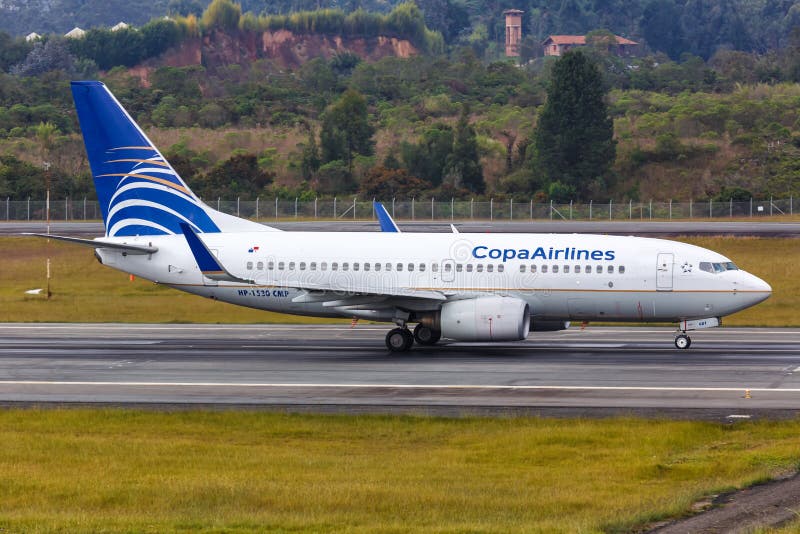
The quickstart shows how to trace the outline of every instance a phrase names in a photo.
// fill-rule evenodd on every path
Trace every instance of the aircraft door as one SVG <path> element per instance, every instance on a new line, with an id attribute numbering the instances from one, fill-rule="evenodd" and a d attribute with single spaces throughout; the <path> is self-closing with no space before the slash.
<path id="1" fill-rule="evenodd" d="M 660 291 L 671 291 L 673 287 L 674 254 L 670 253 L 659 253 L 657 257 L 657 272 L 656 289 Z"/>
<path id="2" fill-rule="evenodd" d="M 441 282 L 453 282 L 455 274 L 455 261 L 452 259 L 446 259 L 442 261 L 441 270 Z"/>

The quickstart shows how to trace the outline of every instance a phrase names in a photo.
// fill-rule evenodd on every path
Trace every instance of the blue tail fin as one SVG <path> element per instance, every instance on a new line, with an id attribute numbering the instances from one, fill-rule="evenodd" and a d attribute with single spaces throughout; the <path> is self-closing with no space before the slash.
<path id="1" fill-rule="evenodd" d="M 103 217 L 107 236 L 161 235 L 182 233 L 180 223 L 188 224 L 198 232 L 219 232 L 223 230 L 272 230 L 266 227 L 214 211 L 200 200 L 184 182 L 103 83 L 96 81 L 81 81 L 70 84 Z"/>

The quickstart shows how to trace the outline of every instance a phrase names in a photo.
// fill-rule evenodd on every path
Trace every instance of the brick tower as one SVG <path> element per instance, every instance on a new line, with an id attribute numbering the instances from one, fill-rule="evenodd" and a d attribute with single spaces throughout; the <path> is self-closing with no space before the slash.
<path id="1" fill-rule="evenodd" d="M 505 15 L 506 25 L 505 56 L 510 57 L 518 57 L 520 48 L 521 38 L 522 15 L 524 12 L 517 9 L 508 9 L 502 13 Z"/>

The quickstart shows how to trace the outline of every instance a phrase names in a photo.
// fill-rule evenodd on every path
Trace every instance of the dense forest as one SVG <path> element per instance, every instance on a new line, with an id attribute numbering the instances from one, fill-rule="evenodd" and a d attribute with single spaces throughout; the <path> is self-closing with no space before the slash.
<path id="1" fill-rule="evenodd" d="M 602 172 L 570 184 L 556 158 L 544 158 L 548 136 L 541 134 L 550 122 L 546 103 L 557 101 L 551 92 L 557 84 L 558 62 L 533 51 L 520 61 L 493 58 L 488 42 L 462 32 L 455 38 L 426 24 L 428 18 L 414 3 L 397 4 L 380 13 L 327 9 L 284 15 L 248 13 L 228 0 L 218 0 L 199 12 L 195 1 L 167 2 L 186 13 L 117 32 L 97 28 L 78 41 L 51 36 L 32 44 L 0 33 L 0 197 L 41 198 L 48 179 L 57 197 L 93 196 L 68 85 L 70 79 L 100 76 L 141 124 L 182 175 L 203 198 L 314 197 L 352 194 L 364 197 L 506 197 L 546 199 L 742 199 L 798 195 L 800 185 L 800 32 L 783 28 L 795 8 L 790 2 L 767 18 L 756 2 L 750 2 L 746 47 L 719 46 L 708 56 L 684 39 L 677 58 L 668 39 L 655 41 L 636 58 L 620 58 L 608 51 L 609 30 L 591 32 L 581 69 L 595 84 L 613 142 L 604 141 Z M 169 67 L 156 60 L 165 50 L 213 32 L 227 32 L 234 39 L 278 27 L 298 33 L 320 31 L 365 36 L 386 33 L 416 41 L 420 53 L 409 58 L 388 57 L 371 63 L 348 51 L 314 59 L 290 70 L 268 59 L 233 64 Z M 626 16 L 640 32 L 648 9 L 662 10 L 665 1 L 652 0 L 636 11 L 637 2 L 626 2 L 625 17 L 598 20 L 588 16 L 617 4 L 613 1 L 575 2 L 557 1 L 558 6 L 577 6 L 587 25 L 603 24 L 621 34 L 618 25 Z M 757 36 L 773 23 L 773 41 L 766 44 Z M 745 2 L 713 2 L 737 12 Z M 506 5 L 498 5 L 481 16 L 499 17 Z M 703 2 L 666 2 L 681 10 Z M 462 5 L 475 21 L 475 6 Z"/>

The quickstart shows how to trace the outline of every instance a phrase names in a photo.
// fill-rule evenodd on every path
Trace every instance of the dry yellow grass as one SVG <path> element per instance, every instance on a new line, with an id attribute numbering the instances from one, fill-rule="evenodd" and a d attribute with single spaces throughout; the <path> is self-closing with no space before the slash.
<path id="1" fill-rule="evenodd" d="M 261 323 L 332 322 L 325 320 L 280 314 L 251 309 L 202 298 L 139 279 L 129 281 L 128 275 L 101 265 L 95 259 L 91 249 L 37 238 L 0 238 L 0 322 L 88 322 Z M 53 295 L 50 300 L 25 294 L 26 290 L 46 287 L 46 257 L 51 257 L 51 288 Z"/>
<path id="2" fill-rule="evenodd" d="M 618 419 L 588 420 L 507 419 L 349 416 L 311 416 L 231 412 L 155 412 L 81 409 L 77 410 L 7 410 L 0 413 L 0 531 L 9 532 L 522 532 L 585 532 L 618 531 L 688 511 L 693 501 L 709 493 L 751 483 L 797 468 L 800 422 L 725 424 Z"/>

